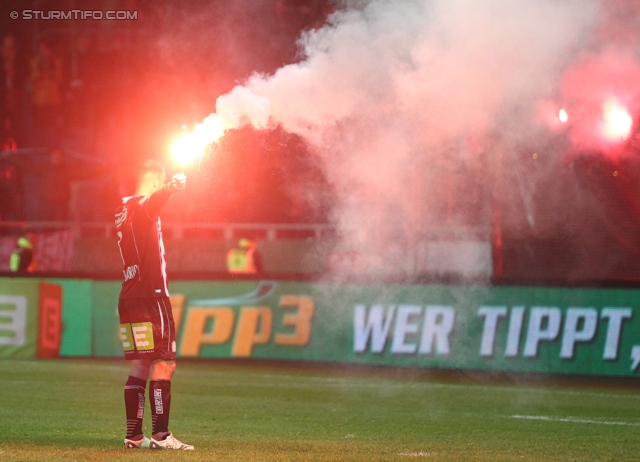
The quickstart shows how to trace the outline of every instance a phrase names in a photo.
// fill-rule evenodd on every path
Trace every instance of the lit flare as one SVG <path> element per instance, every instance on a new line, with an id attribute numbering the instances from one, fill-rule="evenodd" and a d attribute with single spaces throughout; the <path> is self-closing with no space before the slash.
<path id="1" fill-rule="evenodd" d="M 208 117 L 200 124 L 196 125 L 193 131 L 182 135 L 171 145 L 171 153 L 174 160 L 179 164 L 183 166 L 189 165 L 201 157 L 205 152 L 208 145 L 218 140 L 224 133 L 224 126 L 221 120 L 215 113 Z"/>
<path id="2" fill-rule="evenodd" d="M 626 139 L 630 135 L 633 123 L 633 119 L 627 109 L 621 105 L 614 99 L 610 99 L 605 103 L 603 115 L 604 119 L 601 129 L 605 137 L 613 141 Z"/>
<path id="3" fill-rule="evenodd" d="M 560 121 L 565 124 L 568 120 L 568 114 L 565 109 L 560 109 L 558 116 Z"/>

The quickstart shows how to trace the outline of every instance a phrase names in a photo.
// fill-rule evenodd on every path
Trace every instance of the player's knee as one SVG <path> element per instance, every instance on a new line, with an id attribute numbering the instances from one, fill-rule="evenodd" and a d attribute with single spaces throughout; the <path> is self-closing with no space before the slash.
<path id="1" fill-rule="evenodd" d="M 130 375 L 145 380 L 147 380 L 149 376 L 151 368 L 151 361 L 136 360 L 132 360 L 130 364 Z"/>
<path id="2" fill-rule="evenodd" d="M 171 380 L 173 374 L 175 370 L 176 365 L 175 361 L 167 361 L 161 360 L 157 361 L 153 364 L 152 379 L 155 380 Z"/>

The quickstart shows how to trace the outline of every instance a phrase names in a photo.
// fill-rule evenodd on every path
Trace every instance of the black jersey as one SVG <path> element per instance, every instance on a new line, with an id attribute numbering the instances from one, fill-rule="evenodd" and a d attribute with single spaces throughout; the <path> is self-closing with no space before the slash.
<path id="1" fill-rule="evenodd" d="M 158 214 L 160 209 L 169 199 L 173 193 L 168 185 L 148 197 L 140 196 L 126 197 L 122 199 L 122 205 L 116 212 L 116 228 L 121 256 L 123 261 L 123 272 L 124 280 L 119 299 L 156 297 L 169 296 L 166 273 L 166 266 L 164 246 L 162 238 L 161 223 Z"/>

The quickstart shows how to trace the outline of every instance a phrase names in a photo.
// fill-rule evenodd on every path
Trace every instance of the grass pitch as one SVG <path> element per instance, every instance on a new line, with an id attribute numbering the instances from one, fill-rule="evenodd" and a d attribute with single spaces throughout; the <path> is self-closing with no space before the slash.
<path id="1" fill-rule="evenodd" d="M 530 379 L 519 384 L 507 378 L 404 371 L 316 367 L 281 364 L 179 361 L 172 392 L 171 429 L 179 439 L 196 446 L 195 452 L 127 450 L 121 448 L 125 429 L 123 389 L 129 366 L 123 361 L 65 359 L 42 361 L 0 360 L 0 461 L 82 460 L 113 461 L 147 460 L 232 461 L 343 461 L 410 460 L 453 461 L 539 460 L 543 461 L 598 460 L 638 460 L 640 456 L 640 393 L 636 383 L 569 380 Z M 150 414 L 147 395 L 145 433 L 150 434 Z"/>

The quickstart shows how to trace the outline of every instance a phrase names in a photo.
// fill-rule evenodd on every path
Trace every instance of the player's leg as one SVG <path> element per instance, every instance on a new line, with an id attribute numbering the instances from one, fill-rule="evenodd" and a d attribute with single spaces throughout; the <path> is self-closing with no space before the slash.
<path id="1" fill-rule="evenodd" d="M 154 308 L 153 330 L 154 334 L 154 350 L 153 354 L 154 360 L 151 367 L 151 375 L 149 391 L 149 397 L 152 415 L 152 437 L 149 448 L 158 449 L 181 449 L 192 450 L 193 446 L 185 444 L 174 438 L 168 428 L 171 405 L 171 387 L 173 374 L 176 366 L 175 360 L 176 356 L 175 327 L 170 301 L 168 296 L 153 300 Z"/>
<path id="2" fill-rule="evenodd" d="M 144 442 L 144 436 L 142 428 L 144 411 L 145 395 L 146 387 L 152 364 L 151 360 L 130 360 L 130 373 L 124 388 L 124 395 L 127 426 L 127 433 L 124 442 L 124 446 L 128 448 L 141 448 Z"/>
<path id="3" fill-rule="evenodd" d="M 123 344 L 124 356 L 130 363 L 130 370 L 128 379 L 124 387 L 124 395 L 127 429 L 124 444 L 125 448 L 139 448 L 150 441 L 144 437 L 142 429 L 146 386 L 148 381 L 153 359 L 148 353 L 148 347 L 153 348 L 153 331 L 152 326 L 153 312 L 149 302 L 143 299 L 119 299 L 118 310 L 120 322 L 120 336 Z M 133 326 L 137 328 L 134 336 Z"/>
<path id="4" fill-rule="evenodd" d="M 130 374 L 128 375 L 144 380 L 145 382 L 148 380 L 152 367 L 153 363 L 151 360 L 141 359 L 130 360 Z"/>
<path id="5" fill-rule="evenodd" d="M 173 374 L 175 370 L 175 360 L 158 360 L 153 363 L 151 374 L 150 388 L 150 401 L 152 416 L 152 431 L 153 439 L 158 440 L 163 440 L 169 433 L 168 429 L 170 412 L 171 398 L 171 382 Z"/>
<path id="6" fill-rule="evenodd" d="M 193 450 L 194 446 L 183 443 L 174 437 L 168 429 L 171 400 L 171 381 L 175 368 L 175 361 L 171 360 L 160 360 L 153 363 L 150 387 L 150 396 L 153 424 L 153 432 L 150 444 L 150 448 L 155 449 L 170 449 Z"/>

